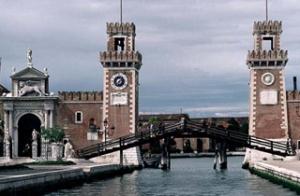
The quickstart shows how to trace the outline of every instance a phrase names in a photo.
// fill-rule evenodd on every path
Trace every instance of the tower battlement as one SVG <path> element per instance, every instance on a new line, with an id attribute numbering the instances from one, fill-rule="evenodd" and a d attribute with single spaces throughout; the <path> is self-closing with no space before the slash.
<path id="1" fill-rule="evenodd" d="M 100 52 L 100 61 L 104 67 L 134 67 L 138 69 L 140 69 L 142 62 L 142 56 L 139 52 L 135 51 L 119 51 L 121 52 L 115 51 L 107 51 L 103 52 Z"/>
<path id="2" fill-rule="evenodd" d="M 287 93 L 287 101 L 298 101 L 299 103 L 300 97 L 300 91 L 296 91 L 298 90 L 294 91 L 287 91 L 286 95 Z"/>
<path id="3" fill-rule="evenodd" d="M 253 35 L 256 34 L 262 35 L 264 34 L 268 34 L 277 35 L 282 33 L 282 22 L 280 21 L 255 21 L 253 27 Z"/>
<path id="4" fill-rule="evenodd" d="M 81 91 L 73 92 L 75 91 L 68 92 L 64 91 L 60 91 L 59 90 L 58 95 L 60 99 L 60 100 L 67 101 L 103 101 L 103 94 L 104 93 L 95 91 L 93 92 L 87 92 Z"/>
<path id="5" fill-rule="evenodd" d="M 288 60 L 288 51 L 286 50 L 250 50 L 252 51 L 248 51 L 247 60 L 247 65 L 250 67 L 257 67 L 280 66 L 284 66 L 287 64 Z"/>
<path id="6" fill-rule="evenodd" d="M 109 23 L 107 23 L 107 34 L 111 35 L 120 34 L 124 34 L 126 35 L 131 34 L 135 34 L 135 24 L 133 23 L 128 23 L 130 22 L 125 23 L 111 22 Z"/>

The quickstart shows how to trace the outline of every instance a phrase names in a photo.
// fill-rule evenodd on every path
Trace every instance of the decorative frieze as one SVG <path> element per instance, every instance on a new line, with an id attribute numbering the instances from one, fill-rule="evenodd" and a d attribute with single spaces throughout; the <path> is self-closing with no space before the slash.
<path id="1" fill-rule="evenodd" d="M 280 21 L 273 21 L 270 20 L 266 21 L 260 21 L 254 22 L 253 29 L 253 34 L 281 34 L 282 32 L 282 22 Z"/>

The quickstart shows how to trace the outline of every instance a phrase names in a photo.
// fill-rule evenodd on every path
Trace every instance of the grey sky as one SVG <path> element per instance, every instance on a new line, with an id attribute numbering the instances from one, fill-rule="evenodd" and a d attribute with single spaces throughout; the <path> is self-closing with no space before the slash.
<path id="1" fill-rule="evenodd" d="M 140 73 L 140 112 L 180 112 L 180 108 L 194 116 L 235 116 L 247 115 L 248 109 L 248 86 L 249 74 L 245 62 L 247 50 L 252 48 L 252 26 L 254 20 L 263 20 L 265 16 L 265 0 L 137 0 L 124 0 L 124 21 L 133 21 L 137 27 L 137 48 L 143 55 L 143 66 Z M 41 1 L 31 0 L 0 0 L 0 54 L 3 58 L 0 80 L 5 86 L 10 87 L 9 75 L 13 66 L 20 70 L 26 65 L 26 48 L 33 48 L 33 60 L 34 66 L 40 69 L 47 66 L 50 76 L 50 87 L 52 91 L 66 90 L 102 90 L 102 68 L 98 60 L 98 52 L 106 49 L 106 21 L 119 21 L 119 0 L 45 0 Z M 282 47 L 289 50 L 289 62 L 286 69 L 287 77 L 287 85 L 290 89 L 293 75 L 299 75 L 300 49 L 299 45 L 300 41 L 300 0 L 270 0 L 270 19 L 282 20 L 284 31 L 282 37 Z"/>

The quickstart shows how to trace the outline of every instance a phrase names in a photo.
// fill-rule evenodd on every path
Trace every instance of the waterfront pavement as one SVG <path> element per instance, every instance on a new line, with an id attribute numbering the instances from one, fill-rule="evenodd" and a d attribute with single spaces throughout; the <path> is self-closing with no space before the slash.
<path id="1" fill-rule="evenodd" d="M 298 160 L 296 156 L 294 160 L 274 160 L 262 161 L 254 163 L 252 170 L 250 167 L 251 171 L 256 174 L 262 177 L 270 180 L 274 182 L 285 186 L 290 188 L 300 194 L 300 160 Z"/>
<path id="2" fill-rule="evenodd" d="M 132 171 L 132 168 L 129 166 L 122 166 L 118 164 L 102 164 L 91 162 L 92 161 L 74 159 L 75 160 L 70 160 L 76 163 L 75 165 L 47 165 L 27 164 L 33 161 L 31 160 L 19 160 L 14 162 L 12 161 L 1 161 L 2 165 L 0 168 L 0 194 L 15 194 L 19 192 L 30 191 L 35 191 L 35 189 L 39 191 L 43 191 L 43 189 L 54 187 L 54 189 L 63 184 L 68 183 L 82 183 L 90 180 L 94 178 L 105 177 L 110 175 L 114 175 Z M 33 194 L 32 192 L 27 194 Z M 25 165 L 21 165 L 25 163 Z"/>

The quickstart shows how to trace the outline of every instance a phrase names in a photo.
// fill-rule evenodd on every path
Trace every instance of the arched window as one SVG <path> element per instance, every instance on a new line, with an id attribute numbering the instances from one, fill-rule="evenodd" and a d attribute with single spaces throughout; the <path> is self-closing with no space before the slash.
<path id="1" fill-rule="evenodd" d="M 75 111 L 75 123 L 77 124 L 81 124 L 83 121 L 83 113 L 81 111 L 77 111 L 76 113 Z"/>

